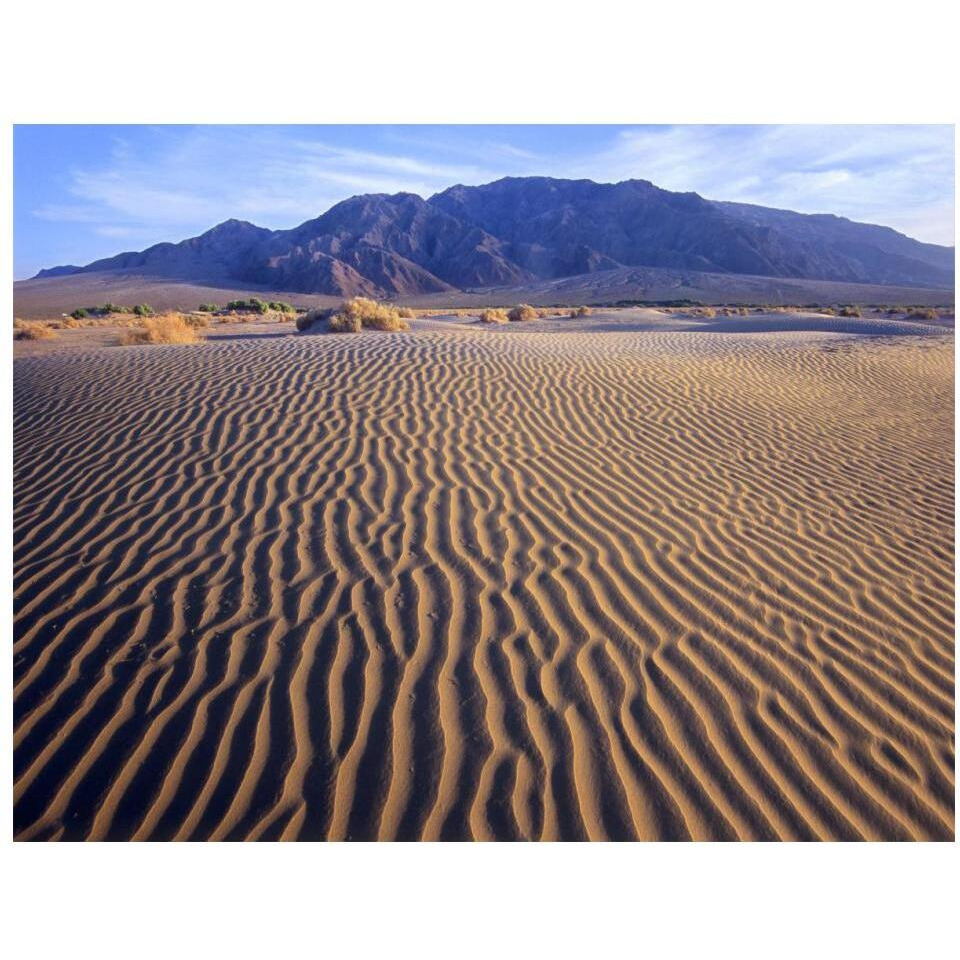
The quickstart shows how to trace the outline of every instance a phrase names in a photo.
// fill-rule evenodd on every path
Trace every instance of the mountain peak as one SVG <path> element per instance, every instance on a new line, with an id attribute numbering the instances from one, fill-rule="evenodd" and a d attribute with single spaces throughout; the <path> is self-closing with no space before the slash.
<path id="1" fill-rule="evenodd" d="M 404 295 L 556 279 L 626 267 L 656 267 L 712 273 L 952 288 L 954 272 L 953 249 L 917 242 L 888 228 L 857 223 L 830 215 L 807 215 L 746 204 L 709 201 L 694 192 L 671 192 L 641 178 L 614 183 L 535 176 L 505 178 L 480 186 L 455 185 L 424 199 L 411 192 L 364 194 L 345 199 L 318 217 L 289 230 L 272 231 L 238 219 L 226 220 L 197 237 L 176 244 L 162 243 L 139 253 L 127 253 L 80 268 L 56 267 L 37 276 L 60 276 L 75 272 L 124 271 L 168 277 L 241 281 L 290 291 L 337 294 Z"/>

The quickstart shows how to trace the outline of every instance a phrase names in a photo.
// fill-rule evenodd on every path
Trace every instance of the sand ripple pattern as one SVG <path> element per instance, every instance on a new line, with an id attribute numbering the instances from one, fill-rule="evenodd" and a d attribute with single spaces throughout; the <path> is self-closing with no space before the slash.
<path id="1" fill-rule="evenodd" d="M 954 834 L 953 338 L 849 338 L 826 334 L 542 334 L 479 332 L 244 339 L 200 346 L 103 350 L 17 360 L 15 369 L 15 833 L 21 839 L 948 839 Z"/>

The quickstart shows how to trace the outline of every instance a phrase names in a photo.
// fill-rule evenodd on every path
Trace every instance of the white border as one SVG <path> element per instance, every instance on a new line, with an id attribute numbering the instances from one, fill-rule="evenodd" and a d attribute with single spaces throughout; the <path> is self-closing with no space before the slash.
<path id="1" fill-rule="evenodd" d="M 793 4 L 758 2 L 632 4 L 598 0 L 585 4 L 499 0 L 456 5 L 422 0 L 306 5 L 277 0 L 268 5 L 172 0 L 162 5 L 57 1 L 7 6 L 2 91 L 5 238 L 12 234 L 11 122 L 843 122 L 956 123 L 956 35 L 943 2 L 916 0 L 906 7 L 824 0 Z M 619 955 L 804 958 L 934 956 L 957 952 L 953 913 L 958 863 L 955 844 L 662 845 L 30 845 L 5 842 L 0 910 L 12 956 L 229 957 L 314 954 L 512 957 Z M 10 611 L 11 349 L 5 337 L 3 410 L 3 593 Z M 10 250 L 2 257 L 7 317 L 12 315 Z M 9 710 L 1 735 L 9 772 L 11 752 Z M 12 823 L 10 782 L 3 780 L 6 831 Z M 4 658 L 4 692 L 9 697 L 12 665 Z"/>

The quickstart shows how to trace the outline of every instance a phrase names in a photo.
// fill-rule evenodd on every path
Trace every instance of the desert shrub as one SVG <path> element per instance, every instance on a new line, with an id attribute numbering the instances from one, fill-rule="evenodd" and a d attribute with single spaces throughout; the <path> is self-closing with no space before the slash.
<path id="1" fill-rule="evenodd" d="M 293 314 L 297 312 L 295 307 L 289 303 L 277 301 L 270 301 L 268 305 L 269 310 L 282 314 Z"/>
<path id="2" fill-rule="evenodd" d="M 197 342 L 198 336 L 196 329 L 186 318 L 176 313 L 144 318 L 137 326 L 129 328 L 125 333 L 122 340 L 123 345 L 164 344 L 180 344 Z"/>
<path id="3" fill-rule="evenodd" d="M 836 316 L 836 310 L 831 307 L 822 307 L 818 308 L 818 312 L 830 316 Z"/>
<path id="4" fill-rule="evenodd" d="M 410 330 L 409 324 L 406 319 L 400 316 L 398 308 L 363 297 L 355 297 L 343 302 L 338 309 L 316 308 L 298 316 L 296 320 L 297 330 L 306 331 L 320 321 L 328 321 L 330 332 L 342 333 L 349 332 L 358 332 L 362 329 L 368 329 L 391 332 Z"/>
<path id="5" fill-rule="evenodd" d="M 332 315 L 333 311 L 327 308 L 315 308 L 298 315 L 296 318 L 295 323 L 297 330 L 302 332 L 307 330 L 317 322 L 327 319 Z"/>
<path id="6" fill-rule="evenodd" d="M 589 307 L 582 305 L 572 309 L 569 314 L 570 318 L 575 318 L 584 317 L 590 315 L 591 311 Z"/>
<path id="7" fill-rule="evenodd" d="M 845 305 L 839 309 L 838 314 L 840 317 L 855 318 L 860 318 L 862 315 L 860 308 L 855 305 Z"/>
<path id="8" fill-rule="evenodd" d="M 480 322 L 491 324 L 503 324 L 508 322 L 508 316 L 505 310 L 496 308 L 490 308 L 482 311 L 479 316 Z"/>
<path id="9" fill-rule="evenodd" d="M 362 324 L 361 319 L 357 316 L 349 316 L 343 313 L 334 313 L 329 319 L 329 330 L 333 333 L 359 333 L 362 328 Z"/>
<path id="10" fill-rule="evenodd" d="M 233 300 L 226 303 L 226 309 L 239 312 L 249 312 L 261 314 L 267 313 L 271 308 L 269 303 L 259 298 L 255 298 Z"/>
<path id="11" fill-rule="evenodd" d="M 509 311 L 508 316 L 509 321 L 514 322 L 519 322 L 539 319 L 539 315 L 536 309 L 529 305 L 525 304 L 521 304 L 514 307 Z"/>
<path id="12" fill-rule="evenodd" d="M 209 313 L 214 313 L 220 310 L 219 304 L 213 303 L 201 303 L 198 308 L 200 312 Z"/>
<path id="13" fill-rule="evenodd" d="M 411 308 L 407 307 L 400 307 L 397 311 L 397 315 L 403 319 L 416 319 L 416 314 Z"/>
<path id="14" fill-rule="evenodd" d="M 363 328 L 391 332 L 409 330 L 409 325 L 407 321 L 400 317 L 396 308 L 364 297 L 355 297 L 342 303 L 338 312 L 350 318 L 358 318 Z"/>
<path id="15" fill-rule="evenodd" d="M 89 314 L 86 308 L 77 308 L 69 315 L 73 318 L 77 320 L 83 319 L 89 316 Z"/>
<path id="16" fill-rule="evenodd" d="M 56 337 L 55 331 L 45 324 L 20 321 L 20 326 L 15 321 L 15 338 L 21 340 L 36 340 L 51 339 Z"/>
<path id="17" fill-rule="evenodd" d="M 206 315 L 197 313 L 199 314 L 191 314 L 183 315 L 184 322 L 195 329 L 200 329 L 208 327 L 210 324 L 210 320 Z"/>
<path id="18" fill-rule="evenodd" d="M 917 307 L 912 309 L 907 315 L 907 319 L 912 320 L 938 320 L 938 314 L 936 310 L 932 308 L 921 308 Z"/>
<path id="19" fill-rule="evenodd" d="M 153 315 L 154 311 L 150 305 L 143 302 L 142 304 L 138 304 L 133 307 L 131 312 L 138 317 L 147 317 Z"/>

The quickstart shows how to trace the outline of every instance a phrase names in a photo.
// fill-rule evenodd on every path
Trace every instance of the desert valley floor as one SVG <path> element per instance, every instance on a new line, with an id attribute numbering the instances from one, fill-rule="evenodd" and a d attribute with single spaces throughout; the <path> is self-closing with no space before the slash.
<path id="1" fill-rule="evenodd" d="M 21 839 L 951 839 L 954 833 L 953 330 L 907 323 L 786 316 L 694 323 L 640 310 L 490 329 L 457 318 L 415 321 L 413 333 L 296 334 L 291 324 L 215 330 L 202 345 L 113 347 L 96 331 L 67 331 L 57 344 L 26 345 L 14 361 L 15 835 Z"/>

